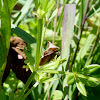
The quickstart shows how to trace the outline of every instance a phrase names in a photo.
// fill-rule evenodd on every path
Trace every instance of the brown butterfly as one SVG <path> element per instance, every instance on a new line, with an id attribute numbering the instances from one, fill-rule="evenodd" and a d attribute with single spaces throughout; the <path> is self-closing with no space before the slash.
<path id="1" fill-rule="evenodd" d="M 60 53 L 57 54 L 58 50 L 59 48 L 60 50 L 60 48 L 54 45 L 50 42 L 48 40 L 49 45 L 45 52 L 44 53 L 41 59 L 40 60 L 39 66 L 40 64 L 40 66 L 43 65 L 48 62 L 52 59 L 53 59 L 55 55 L 58 55 L 59 57 Z"/>

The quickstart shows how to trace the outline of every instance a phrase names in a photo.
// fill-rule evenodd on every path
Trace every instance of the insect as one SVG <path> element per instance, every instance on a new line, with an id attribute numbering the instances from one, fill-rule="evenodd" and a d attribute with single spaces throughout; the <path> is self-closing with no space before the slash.
<path id="1" fill-rule="evenodd" d="M 45 52 L 44 53 L 41 59 L 40 60 L 39 66 L 40 64 L 40 66 L 43 65 L 48 62 L 52 59 L 53 59 L 55 55 L 58 55 L 59 56 L 60 54 L 58 51 L 59 48 L 60 50 L 60 48 L 54 45 L 50 42 L 48 40 L 49 45 Z M 56 53 L 58 52 L 59 53 L 58 54 Z"/>

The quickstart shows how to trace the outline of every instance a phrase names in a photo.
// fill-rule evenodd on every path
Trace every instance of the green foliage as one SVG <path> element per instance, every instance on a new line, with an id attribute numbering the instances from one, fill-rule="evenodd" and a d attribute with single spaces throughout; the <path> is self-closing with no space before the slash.
<path id="1" fill-rule="evenodd" d="M 55 90 L 52 97 L 52 100 L 61 100 L 63 98 L 63 94 L 62 91 L 58 90 Z"/>
<path id="2" fill-rule="evenodd" d="M 82 82 L 78 80 L 76 83 L 76 85 L 78 89 L 80 92 L 81 93 L 85 96 L 87 96 L 86 90 Z"/>
<path id="3" fill-rule="evenodd" d="M 99 19 L 100 13 L 100 4 L 99 0 L 96 1 L 92 0 L 91 1 L 87 0 L 48 0 L 10 0 L 8 3 L 8 0 L 0 0 L 0 39 L 0 100 L 5 100 L 7 99 L 12 100 L 16 99 L 17 100 L 38 100 L 36 99 L 45 100 L 49 99 L 56 100 L 67 100 L 65 99 L 74 100 L 76 96 L 80 100 L 84 100 L 88 98 L 97 98 L 96 94 L 94 93 L 92 89 L 96 91 L 100 92 L 100 64 L 99 57 L 100 59 L 100 52 L 99 54 L 100 48 L 99 44 L 100 32 L 100 17 Z M 13 36 L 16 35 L 24 40 L 27 44 L 28 50 L 25 49 L 23 50 L 27 58 L 24 62 L 26 63 L 25 67 L 29 69 L 32 73 L 25 84 L 24 84 L 16 78 L 15 74 L 11 71 L 5 82 L 4 82 L 2 86 L 2 79 L 5 67 L 6 67 L 7 57 L 10 45 L 10 41 L 11 31 Z M 47 63 L 41 66 L 39 66 L 40 59 L 47 47 L 47 41 L 53 41 L 55 45 L 59 46 L 61 54 L 59 57 L 56 56 L 51 60 Z M 15 5 L 18 6 L 18 9 L 14 8 Z M 32 87 L 28 88 L 31 83 Z M 74 2 L 74 4 L 71 3 Z M 80 96 L 79 93 L 77 93 L 80 92 Z"/>
<path id="4" fill-rule="evenodd" d="M 4 0 L 2 3 L 2 1 L 0 0 L 0 13 L 1 21 L 0 25 L 1 23 L 0 34 L 0 92 L 2 88 L 2 79 L 3 75 L 6 65 L 7 57 L 9 49 L 10 43 L 11 29 L 10 14 L 9 5 L 8 7 L 9 3 L 8 0 Z M 3 5 L 1 4 L 3 3 Z"/>
<path id="5" fill-rule="evenodd" d="M 74 82 L 75 81 L 74 74 L 70 75 L 68 75 L 67 80 L 68 85 L 72 85 Z"/>

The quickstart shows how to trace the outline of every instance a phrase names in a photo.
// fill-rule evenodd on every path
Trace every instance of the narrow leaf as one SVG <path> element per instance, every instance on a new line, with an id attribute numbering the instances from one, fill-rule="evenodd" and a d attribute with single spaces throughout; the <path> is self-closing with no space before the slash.
<path id="1" fill-rule="evenodd" d="M 25 4 L 17 16 L 13 23 L 16 25 L 20 24 L 19 23 L 25 16 L 29 10 L 33 1 L 34 0 L 27 0 Z"/>
<path id="2" fill-rule="evenodd" d="M 58 78 L 54 78 L 53 76 L 53 78 L 45 77 L 43 78 L 41 78 L 40 81 L 42 83 L 50 82 L 56 80 L 58 80 Z"/>
<path id="3" fill-rule="evenodd" d="M 9 3 L 8 0 L 4 0 L 4 2 L 3 6 L 1 10 L 1 33 L 3 37 L 7 51 L 8 52 L 10 44 L 11 28 L 11 24 L 10 15 L 9 5 L 8 7 Z"/>
<path id="4" fill-rule="evenodd" d="M 9 0 L 9 2 L 10 12 L 10 14 L 13 9 L 15 5 L 18 0 Z"/>
<path id="5" fill-rule="evenodd" d="M 67 82 L 69 86 L 70 85 L 74 83 L 75 82 L 74 75 L 75 74 L 69 74 L 67 78 Z"/>
<path id="6" fill-rule="evenodd" d="M 86 90 L 82 82 L 81 81 L 77 81 L 79 82 L 76 82 L 77 89 L 81 92 L 80 93 L 84 95 L 85 96 L 87 96 Z"/>
<path id="7" fill-rule="evenodd" d="M 61 57 L 57 58 L 57 60 L 53 62 L 48 63 L 50 64 L 46 64 L 40 67 L 43 69 L 56 69 L 58 66 L 60 62 L 60 58 Z"/>
<path id="8" fill-rule="evenodd" d="M 89 74 L 90 74 L 98 70 L 99 68 L 100 70 L 100 65 L 94 64 L 90 65 L 89 65 L 85 67 L 82 69 L 82 73 L 86 75 Z"/>
<path id="9" fill-rule="evenodd" d="M 86 76 L 79 74 L 77 75 L 79 76 L 77 76 L 83 84 L 88 85 L 86 86 L 94 87 L 100 84 L 100 79 L 87 76 Z"/>
<path id="10" fill-rule="evenodd" d="M 12 32 L 14 33 L 21 38 L 28 44 L 36 43 L 36 39 L 34 38 L 29 34 L 23 30 L 18 27 L 15 27 L 13 24 L 12 27 Z"/>

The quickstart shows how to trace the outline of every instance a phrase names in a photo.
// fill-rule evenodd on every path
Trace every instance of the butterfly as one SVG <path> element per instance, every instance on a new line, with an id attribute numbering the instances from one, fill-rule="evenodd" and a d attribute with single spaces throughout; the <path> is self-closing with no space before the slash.
<path id="1" fill-rule="evenodd" d="M 39 66 L 43 65 L 48 62 L 56 56 L 54 55 L 58 55 L 59 57 L 60 53 L 58 51 L 60 48 L 56 46 L 49 41 L 48 40 L 49 46 L 48 47 L 41 58 L 40 61 L 39 65 L 41 65 Z M 57 52 L 58 52 L 58 53 L 57 54 Z"/>

